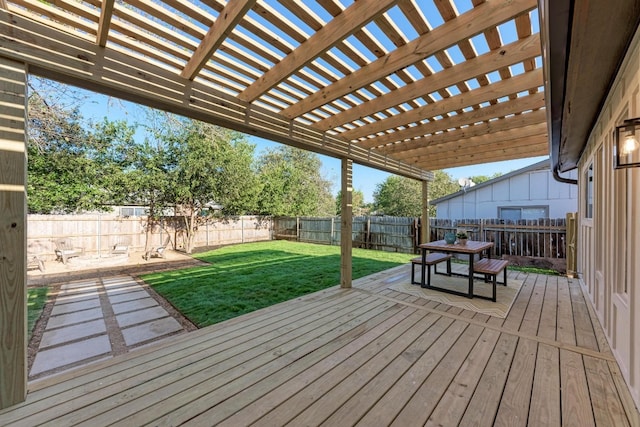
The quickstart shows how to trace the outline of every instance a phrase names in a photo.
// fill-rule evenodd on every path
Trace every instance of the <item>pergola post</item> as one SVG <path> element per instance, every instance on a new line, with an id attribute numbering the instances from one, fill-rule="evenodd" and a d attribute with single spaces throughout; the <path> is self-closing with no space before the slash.
<path id="1" fill-rule="evenodd" d="M 428 185 L 428 181 L 423 179 L 422 184 L 422 200 L 421 207 L 422 205 L 421 216 L 421 223 L 422 225 L 421 230 L 420 243 L 426 243 L 430 241 L 430 229 L 429 216 Z"/>
<path id="2" fill-rule="evenodd" d="M 0 409 L 8 407 L 25 400 L 27 387 L 27 356 L 26 347 L 27 327 L 26 304 L 26 135 L 25 131 L 26 113 L 26 68 L 24 64 L 0 57 L 0 79 L 2 83 L 0 91 Z"/>
<path id="3" fill-rule="evenodd" d="M 352 194 L 353 190 L 352 185 L 352 160 L 343 158 L 341 165 L 341 288 L 351 288 L 352 282 Z"/>

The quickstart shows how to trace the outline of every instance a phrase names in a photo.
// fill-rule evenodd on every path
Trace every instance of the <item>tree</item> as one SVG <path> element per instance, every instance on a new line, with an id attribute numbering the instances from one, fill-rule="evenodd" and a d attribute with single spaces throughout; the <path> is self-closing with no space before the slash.
<path id="1" fill-rule="evenodd" d="M 434 173 L 434 180 L 428 183 L 428 195 L 430 201 L 456 192 L 460 190 L 460 186 L 453 179 L 448 173 L 441 170 L 436 170 Z M 429 205 L 429 217 L 436 217 L 436 207 Z"/>
<path id="2" fill-rule="evenodd" d="M 358 190 L 354 190 L 352 193 L 352 211 L 353 215 L 360 216 L 365 214 L 364 195 L 362 191 Z M 341 201 L 342 195 L 340 190 L 336 197 L 336 211 L 337 215 L 340 215 L 342 206 Z"/>
<path id="3" fill-rule="evenodd" d="M 373 206 L 375 210 L 386 215 L 397 216 L 405 216 L 416 217 L 421 215 L 422 197 L 422 185 L 420 181 L 398 176 L 390 176 L 382 183 L 377 185 L 376 189 L 373 196 L 374 200 Z M 453 180 L 449 174 L 441 170 L 434 171 L 434 180 L 428 183 L 428 195 L 430 200 L 438 198 L 458 191 L 459 187 Z M 435 216 L 435 206 L 429 206 L 429 217 Z"/>
<path id="4" fill-rule="evenodd" d="M 473 176 L 469 178 L 473 183 L 478 184 L 482 183 L 501 176 L 503 172 L 497 172 L 489 176 L 483 175 L 479 175 Z"/>
<path id="5" fill-rule="evenodd" d="M 416 217 L 421 215 L 422 197 L 421 182 L 410 178 L 391 175 L 384 181 L 376 186 L 376 189 L 373 194 L 374 200 L 374 209 L 379 213 L 391 216 L 397 216 Z"/>
<path id="6" fill-rule="evenodd" d="M 28 208 L 30 213 L 46 213 L 61 212 L 70 213 L 82 211 L 106 210 L 121 193 L 114 188 L 113 184 L 117 182 L 120 171 L 117 165 L 118 150 L 114 149 L 117 144 L 130 144 L 134 131 L 124 123 L 104 121 L 92 128 L 84 121 L 77 108 L 69 108 L 44 98 L 36 90 L 29 95 L 28 184 Z"/>
<path id="7" fill-rule="evenodd" d="M 254 146 L 247 143 L 242 134 L 209 124 L 183 119 L 178 119 L 165 127 L 166 131 L 162 136 L 166 142 L 169 158 L 168 165 L 170 198 L 182 214 L 185 222 L 185 249 L 188 254 L 192 252 L 194 235 L 198 225 L 207 215 L 211 214 L 210 204 L 221 204 L 223 214 L 240 214 L 252 211 L 256 205 L 257 181 L 251 167 Z"/>
<path id="8" fill-rule="evenodd" d="M 335 203 L 331 194 L 331 182 L 323 177 L 321 173 L 321 160 L 317 155 L 311 152 L 283 145 L 266 151 L 258 160 L 258 172 L 260 181 L 262 185 L 259 204 L 259 213 L 283 216 L 311 216 L 332 215 L 335 211 Z"/>

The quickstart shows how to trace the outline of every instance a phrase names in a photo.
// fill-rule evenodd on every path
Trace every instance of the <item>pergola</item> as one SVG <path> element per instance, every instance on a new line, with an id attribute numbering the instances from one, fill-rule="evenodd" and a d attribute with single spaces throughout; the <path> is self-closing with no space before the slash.
<path id="1" fill-rule="evenodd" d="M 0 213 L 0 408 L 23 400 L 26 388 L 25 323 L 25 181 L 26 75 L 38 75 L 342 159 L 342 286 L 350 286 L 351 167 L 353 162 L 423 181 L 423 221 L 426 217 L 427 183 L 436 169 L 543 155 L 550 153 L 536 0 L 363 0 L 353 1 L 325 0 L 303 1 L 291 0 L 174 0 L 74 1 L 0 0 Z"/>

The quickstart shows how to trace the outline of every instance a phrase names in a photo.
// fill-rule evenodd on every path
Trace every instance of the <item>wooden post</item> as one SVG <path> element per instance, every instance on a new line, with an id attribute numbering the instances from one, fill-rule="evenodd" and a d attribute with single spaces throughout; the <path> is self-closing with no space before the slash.
<path id="1" fill-rule="evenodd" d="M 430 228 L 428 208 L 429 208 L 428 195 L 428 181 L 424 180 L 422 183 L 422 201 L 421 224 L 422 222 L 421 231 L 421 243 L 426 243 L 430 241 Z"/>
<path id="2" fill-rule="evenodd" d="M 27 386 L 27 374 L 26 259 L 26 138 L 25 133 L 26 111 L 26 68 L 24 64 L 0 57 L 0 78 L 2 82 L 0 93 L 0 409 L 25 401 Z"/>
<path id="3" fill-rule="evenodd" d="M 565 254 L 567 263 L 566 267 L 567 271 L 567 276 L 571 278 L 577 277 L 577 213 L 567 213 L 566 216 Z"/>
<path id="4" fill-rule="evenodd" d="M 352 194 L 353 190 L 352 185 L 352 160 L 343 157 L 341 167 L 341 288 L 351 288 L 352 284 Z"/>

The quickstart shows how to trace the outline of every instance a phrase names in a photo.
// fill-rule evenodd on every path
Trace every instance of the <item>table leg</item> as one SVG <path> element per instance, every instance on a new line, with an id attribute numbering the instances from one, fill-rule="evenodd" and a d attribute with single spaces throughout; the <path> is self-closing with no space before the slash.
<path id="1" fill-rule="evenodd" d="M 469 254 L 469 279 L 468 294 L 468 298 L 473 298 L 474 276 L 474 271 L 473 267 L 474 261 L 474 254 Z"/>

